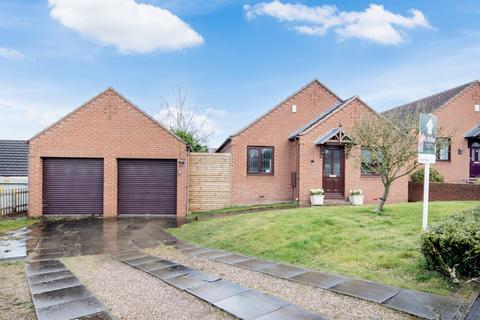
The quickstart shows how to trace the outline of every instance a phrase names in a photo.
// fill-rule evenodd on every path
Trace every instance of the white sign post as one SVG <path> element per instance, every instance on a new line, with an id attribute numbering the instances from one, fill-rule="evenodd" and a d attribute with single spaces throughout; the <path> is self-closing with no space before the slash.
<path id="1" fill-rule="evenodd" d="M 427 230 L 428 226 L 428 209 L 429 187 L 430 165 L 435 163 L 436 157 L 436 116 L 429 114 L 420 114 L 420 123 L 418 153 L 418 162 L 421 164 L 425 164 L 424 173 L 423 209 L 423 219 L 422 224 L 423 230 Z"/>

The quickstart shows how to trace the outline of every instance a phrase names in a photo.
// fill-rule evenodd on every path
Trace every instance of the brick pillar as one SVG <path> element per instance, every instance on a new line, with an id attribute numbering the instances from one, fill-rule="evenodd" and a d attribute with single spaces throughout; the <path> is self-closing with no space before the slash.
<path id="1" fill-rule="evenodd" d="M 29 190 L 28 213 L 29 217 L 38 217 L 42 216 L 43 212 L 42 207 L 42 200 L 43 196 L 42 183 L 43 176 L 42 171 L 42 161 L 40 157 L 36 156 L 30 156 L 29 159 Z"/>
<path id="2" fill-rule="evenodd" d="M 104 210 L 104 218 L 109 218 L 118 216 L 117 215 L 117 161 L 116 157 L 112 156 L 106 156 L 104 159 Z"/>

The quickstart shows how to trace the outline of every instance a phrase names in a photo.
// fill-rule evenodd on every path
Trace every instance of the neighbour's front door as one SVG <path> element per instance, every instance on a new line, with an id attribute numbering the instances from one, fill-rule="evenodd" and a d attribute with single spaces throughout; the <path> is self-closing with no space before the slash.
<path id="1" fill-rule="evenodd" d="M 472 143 L 470 150 L 470 177 L 480 177 L 480 143 L 474 142 L 476 143 Z"/>
<path id="2" fill-rule="evenodd" d="M 330 147 L 326 146 L 324 150 L 323 159 L 323 188 L 327 196 L 344 196 L 344 149 L 341 147 Z"/>

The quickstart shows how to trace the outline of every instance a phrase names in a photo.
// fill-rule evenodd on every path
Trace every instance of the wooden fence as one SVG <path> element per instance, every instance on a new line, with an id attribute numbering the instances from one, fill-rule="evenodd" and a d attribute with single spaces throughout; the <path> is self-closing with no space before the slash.
<path id="1" fill-rule="evenodd" d="M 205 211 L 217 209 L 231 205 L 231 173 L 232 163 L 230 154 L 191 153 L 189 157 L 189 210 L 193 212 L 196 211 Z"/>
<path id="2" fill-rule="evenodd" d="M 26 212 L 28 205 L 28 188 L 19 188 L 17 189 L 11 189 L 0 191 L 0 216 L 18 213 Z"/>

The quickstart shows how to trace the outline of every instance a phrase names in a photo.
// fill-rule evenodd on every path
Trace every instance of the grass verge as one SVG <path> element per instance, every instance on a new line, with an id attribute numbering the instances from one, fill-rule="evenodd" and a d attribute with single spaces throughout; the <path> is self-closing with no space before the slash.
<path id="1" fill-rule="evenodd" d="M 195 222 L 169 230 L 174 235 L 186 241 L 197 243 L 205 246 L 304 266 L 309 268 L 341 274 L 406 288 L 447 295 L 451 294 L 465 296 L 471 289 L 467 286 L 454 286 L 435 272 L 425 270 L 424 265 L 425 261 L 420 251 L 420 242 L 422 218 L 422 203 L 406 203 L 387 206 L 384 215 L 380 216 L 372 212 L 373 207 L 369 206 L 357 207 L 349 206 L 302 208 L 270 211 Z M 431 202 L 428 222 L 436 223 L 453 212 L 474 206 L 479 202 Z"/>
<path id="2" fill-rule="evenodd" d="M 38 220 L 32 218 L 24 217 L 12 218 L 8 217 L 2 218 L 4 217 L 0 218 L 0 235 L 8 231 L 14 230 L 34 224 Z"/>

